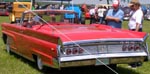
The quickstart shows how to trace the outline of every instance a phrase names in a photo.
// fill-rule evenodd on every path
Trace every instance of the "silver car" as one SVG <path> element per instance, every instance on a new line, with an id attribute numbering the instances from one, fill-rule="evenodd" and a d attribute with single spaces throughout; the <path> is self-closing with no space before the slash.
<path id="1" fill-rule="evenodd" d="M 124 11 L 124 18 L 122 19 L 126 20 L 129 20 L 130 16 L 130 11 L 132 10 L 128 7 L 125 7 L 121 9 Z"/>
<path id="2" fill-rule="evenodd" d="M 150 20 L 150 9 L 148 9 L 147 12 L 146 16 L 145 14 L 145 19 L 148 20 Z"/>

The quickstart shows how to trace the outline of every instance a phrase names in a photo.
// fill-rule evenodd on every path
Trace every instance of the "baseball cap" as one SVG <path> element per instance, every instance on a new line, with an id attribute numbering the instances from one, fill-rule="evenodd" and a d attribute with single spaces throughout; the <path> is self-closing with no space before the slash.
<path id="1" fill-rule="evenodd" d="M 117 8 L 118 7 L 120 3 L 119 0 L 113 0 L 113 2 L 112 6 L 115 8 Z"/>

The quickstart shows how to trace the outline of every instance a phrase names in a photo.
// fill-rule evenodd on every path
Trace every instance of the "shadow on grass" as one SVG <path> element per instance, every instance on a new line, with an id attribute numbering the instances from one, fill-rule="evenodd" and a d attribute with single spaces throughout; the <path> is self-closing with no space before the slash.
<path id="1" fill-rule="evenodd" d="M 121 74 L 141 74 L 137 72 L 136 71 L 129 68 L 122 67 L 118 67 L 117 70 L 118 73 Z"/>
<path id="2" fill-rule="evenodd" d="M 44 67 L 44 70 L 41 71 L 41 74 L 115 74 L 117 73 L 115 73 L 109 69 L 104 66 L 86 66 L 84 67 L 75 67 L 63 68 L 60 70 L 53 69 L 49 67 Z M 38 70 L 35 63 L 28 60 L 14 53 L 11 53 L 11 56 L 12 54 L 15 58 L 19 59 L 26 64 L 30 65 L 31 67 L 37 70 Z M 115 70 L 119 73 L 118 74 L 140 74 L 134 71 L 134 70 L 122 67 L 117 67 L 117 70 Z"/>
<path id="3" fill-rule="evenodd" d="M 13 52 L 8 53 L 11 55 L 9 56 L 13 56 L 18 59 L 22 61 L 20 62 L 22 62 L 29 65 L 33 68 L 36 69 L 36 64 L 33 62 L 17 54 Z M 5 48 L 4 50 L 7 52 Z"/>
<path id="4" fill-rule="evenodd" d="M 64 68 L 60 71 L 54 69 L 48 68 L 44 69 L 43 73 L 41 74 L 140 74 L 131 69 L 129 69 L 122 67 L 117 67 L 117 68 L 116 72 L 118 73 L 115 73 L 113 72 L 109 69 L 104 66 L 88 66 L 84 67 L 78 67 L 68 68 Z"/>

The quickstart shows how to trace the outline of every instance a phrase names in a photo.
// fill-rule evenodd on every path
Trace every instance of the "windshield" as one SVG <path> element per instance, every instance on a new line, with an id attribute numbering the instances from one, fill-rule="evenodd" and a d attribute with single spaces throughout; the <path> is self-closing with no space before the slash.
<path id="1" fill-rule="evenodd" d="M 31 11 L 25 11 L 23 15 L 21 23 L 32 23 L 32 25 L 45 25 L 46 24 L 51 25 L 55 23 L 59 23 L 57 22 L 62 23 L 76 23 L 80 20 L 78 20 L 76 12 L 68 10 L 35 10 Z M 69 17 L 71 18 L 68 18 Z"/>

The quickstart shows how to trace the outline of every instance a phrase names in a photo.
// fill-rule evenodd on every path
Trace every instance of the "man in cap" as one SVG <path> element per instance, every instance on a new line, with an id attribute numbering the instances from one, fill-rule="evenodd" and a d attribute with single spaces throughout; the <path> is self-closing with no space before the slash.
<path id="1" fill-rule="evenodd" d="M 128 25 L 129 29 L 129 30 L 136 31 L 142 31 L 142 27 L 143 17 L 143 15 L 144 17 L 143 12 L 141 8 L 140 4 L 138 0 L 131 0 L 131 3 L 130 1 L 129 6 L 132 10 L 131 14 L 130 12 L 131 16 L 130 14 L 131 17 L 130 17 Z"/>
<path id="2" fill-rule="evenodd" d="M 105 19 L 107 20 L 107 23 L 108 25 L 113 27 L 114 28 L 121 28 L 122 27 L 122 23 L 124 15 L 124 12 L 120 9 L 119 5 L 120 7 L 120 1 L 118 0 L 113 0 L 113 5 L 112 3 L 113 9 L 111 9 L 108 11 Z"/>

